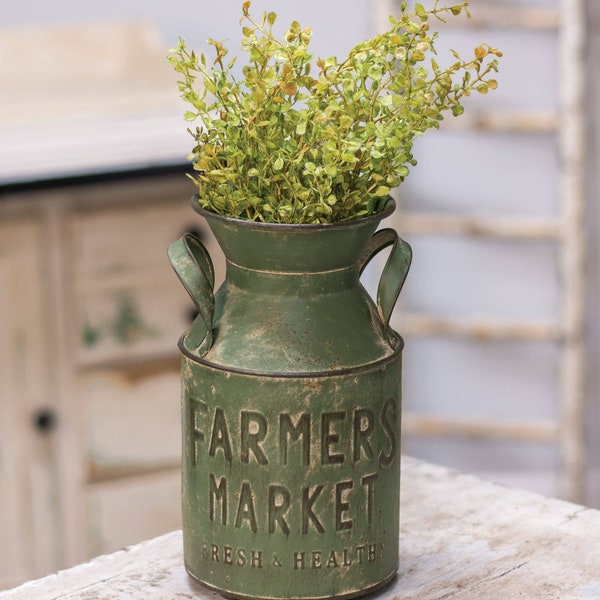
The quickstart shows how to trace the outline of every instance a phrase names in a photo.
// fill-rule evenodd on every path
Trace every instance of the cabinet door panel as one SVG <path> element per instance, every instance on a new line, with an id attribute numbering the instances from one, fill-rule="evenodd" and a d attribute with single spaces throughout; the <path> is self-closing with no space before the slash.
<path id="1" fill-rule="evenodd" d="M 146 357 L 159 354 L 176 354 L 176 344 L 179 337 L 189 326 L 194 315 L 195 307 L 172 270 L 167 257 L 167 247 L 186 230 L 195 227 L 214 258 L 217 283 L 223 278 L 223 258 L 211 233 L 189 206 L 178 202 L 145 207 L 137 205 L 135 209 L 115 208 L 91 211 L 75 216 L 72 221 L 73 269 L 78 319 L 74 334 L 79 363 L 84 366 L 95 365 L 106 361 Z"/>
<path id="2" fill-rule="evenodd" d="M 195 229 L 212 254 L 217 252 L 214 239 L 201 217 L 195 214 L 187 203 L 174 201 L 158 205 L 152 203 L 147 207 L 137 205 L 133 208 L 120 207 L 81 213 L 75 217 L 73 223 L 74 265 L 76 277 L 85 279 L 101 277 L 112 277 L 124 274 L 135 276 L 149 269 L 156 276 L 171 276 L 171 270 L 166 254 L 167 246 L 180 237 L 183 232 L 190 229 Z"/>
<path id="3" fill-rule="evenodd" d="M 146 372 L 142 371 L 114 372 L 106 371 L 86 374 L 82 379 L 80 387 L 82 395 L 84 411 L 84 438 L 89 480 L 95 481 L 170 467 L 179 467 L 181 439 L 180 430 L 180 390 L 178 360 L 161 369 L 150 369 Z"/>
<path id="4" fill-rule="evenodd" d="M 116 289 L 103 290 L 80 297 L 77 338 L 78 342 L 78 364 L 85 367 L 98 366 L 105 362 L 114 363 L 129 359 L 138 360 L 168 355 L 174 356 L 178 353 L 177 340 L 190 325 L 195 312 L 195 306 L 174 276 L 162 284 L 132 286 L 126 285 Z"/>
<path id="5" fill-rule="evenodd" d="M 180 516 L 180 476 L 178 471 L 98 484 L 90 487 L 88 491 L 89 540 L 88 553 L 90 557 L 119 550 L 126 546 L 151 538 L 181 527 Z"/>

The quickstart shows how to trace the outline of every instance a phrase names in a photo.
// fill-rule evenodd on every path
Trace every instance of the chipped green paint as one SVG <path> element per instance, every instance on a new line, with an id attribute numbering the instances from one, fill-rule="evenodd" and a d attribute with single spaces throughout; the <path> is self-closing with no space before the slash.
<path id="1" fill-rule="evenodd" d="M 410 247 L 389 229 L 374 233 L 380 220 L 393 210 L 393 202 L 378 216 L 336 225 L 267 225 L 234 220 L 202 212 L 228 258 L 226 281 L 214 295 L 211 260 L 197 239 L 187 234 L 168 249 L 174 269 L 199 308 L 200 316 L 180 341 L 182 356 L 183 494 L 184 555 L 187 571 L 206 586 L 237 598 L 323 598 L 356 596 L 380 587 L 395 576 L 398 562 L 398 530 L 402 339 L 389 326 L 390 315 L 410 264 Z M 381 277 L 377 302 L 373 302 L 359 282 L 360 271 L 379 250 L 391 245 L 392 249 Z"/>
<path id="2" fill-rule="evenodd" d="M 82 327 L 82 339 L 83 343 L 86 348 L 91 348 L 97 345 L 101 339 L 102 335 L 99 328 L 92 326 L 87 320 Z"/>

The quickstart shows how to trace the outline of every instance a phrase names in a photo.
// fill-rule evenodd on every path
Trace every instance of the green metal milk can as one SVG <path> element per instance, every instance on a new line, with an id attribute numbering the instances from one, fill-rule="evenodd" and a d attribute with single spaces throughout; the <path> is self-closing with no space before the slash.
<path id="1" fill-rule="evenodd" d="M 286 225 L 257 223 L 222 217 L 193 206 L 207 221 L 226 256 L 226 280 L 213 295 L 214 274 L 210 256 L 197 238 L 188 233 L 168 248 L 171 264 L 199 309 L 198 318 L 178 342 L 182 355 L 183 484 L 182 493 L 185 568 L 195 580 L 227 596 L 238 598 L 344 598 L 368 593 L 394 578 L 398 566 L 401 381 L 402 338 L 391 329 L 388 321 L 411 262 L 411 248 L 390 229 L 376 230 L 381 220 L 394 210 L 391 198 L 385 211 L 373 216 L 342 223 L 322 225 Z M 391 245 L 391 251 L 382 272 L 375 303 L 358 280 L 363 269 L 375 254 Z"/>

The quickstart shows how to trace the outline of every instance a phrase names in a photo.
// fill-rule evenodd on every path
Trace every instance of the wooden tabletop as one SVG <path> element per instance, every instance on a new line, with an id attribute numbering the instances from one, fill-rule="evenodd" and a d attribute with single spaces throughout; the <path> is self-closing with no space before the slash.
<path id="1" fill-rule="evenodd" d="M 397 599 L 442 600 L 600 600 L 600 512 L 595 510 L 500 485 L 403 456 L 401 513 L 400 566 L 398 577 L 390 586 L 370 596 L 369 600 Z M 218 595 L 193 583 L 183 570 L 181 533 L 177 531 L 45 578 L 0 593 L 0 600 L 172 600 L 219 599 Z"/>

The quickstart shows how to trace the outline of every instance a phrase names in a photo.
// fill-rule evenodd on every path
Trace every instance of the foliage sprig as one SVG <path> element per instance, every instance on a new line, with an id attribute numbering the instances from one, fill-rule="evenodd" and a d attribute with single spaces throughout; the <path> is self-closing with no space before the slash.
<path id="1" fill-rule="evenodd" d="M 399 185 L 416 163 L 413 153 L 414 138 L 431 128 L 438 128 L 447 111 L 457 117 L 463 113 L 462 100 L 473 92 L 484 94 L 498 86 L 492 74 L 498 71 L 499 50 L 487 44 L 477 45 L 471 59 L 463 59 L 453 50 L 454 62 L 444 69 L 435 61 L 438 33 L 430 31 L 430 22 L 464 14 L 469 17 L 469 0 L 443 7 L 436 1 L 430 10 L 417 3 L 411 11 L 403 1 L 399 17 L 390 17 L 390 30 L 356 45 L 342 61 L 332 57 L 316 60 L 317 74 L 309 48 L 312 31 L 294 20 L 281 38 L 273 32 L 277 14 L 266 11 L 258 21 L 250 13 L 250 1 L 242 5 L 242 47 L 249 59 L 236 77 L 235 59 L 227 60 L 228 51 L 220 41 L 208 40 L 215 52 L 214 62 L 188 48 L 182 38 L 167 58 L 182 77 L 178 87 L 191 108 L 184 117 L 191 122 L 199 118 L 202 124 L 190 131 L 196 142 L 190 157 L 194 167 L 200 205 L 210 211 L 230 217 L 269 222 L 302 223 L 345 221 L 380 211 L 391 189 Z"/>

